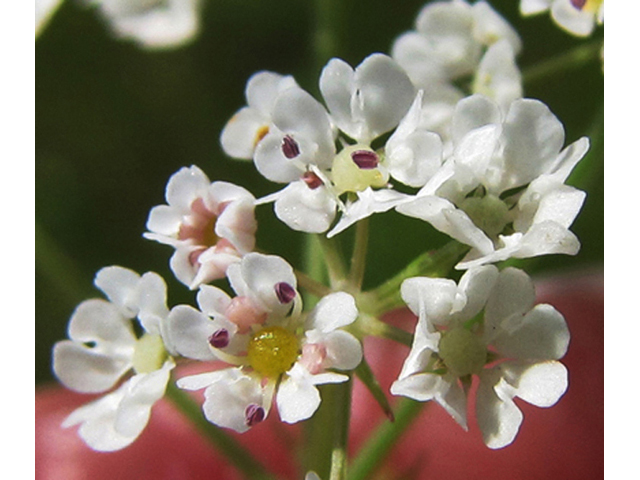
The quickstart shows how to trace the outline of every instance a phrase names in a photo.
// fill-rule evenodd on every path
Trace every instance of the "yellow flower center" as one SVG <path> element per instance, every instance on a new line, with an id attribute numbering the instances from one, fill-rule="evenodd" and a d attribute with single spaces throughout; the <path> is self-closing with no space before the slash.
<path id="1" fill-rule="evenodd" d="M 272 326 L 260 330 L 253 334 L 249 342 L 247 352 L 247 356 L 250 366 L 257 372 L 266 377 L 272 378 L 276 378 L 290 369 L 300 354 L 300 347 L 298 339 L 293 333 L 279 326 Z"/>
<path id="2" fill-rule="evenodd" d="M 362 191 L 369 187 L 380 188 L 386 185 L 389 179 L 388 173 L 380 168 L 378 154 L 367 146 L 361 145 L 355 145 L 344 148 L 334 159 L 331 172 L 332 174 L 332 181 L 340 193 L 347 192 L 355 192 Z"/>
<path id="3" fill-rule="evenodd" d="M 472 374 L 479 374 L 487 360 L 487 351 L 486 347 L 479 337 L 479 336 L 468 330 L 463 328 L 455 328 L 444 333 L 439 343 L 439 350 L 438 354 L 448 368 L 449 372 L 458 377 L 463 377 Z"/>
<path id="4" fill-rule="evenodd" d="M 164 347 L 164 343 L 160 335 L 148 334 L 142 336 L 137 342 L 135 348 L 132 362 L 134 370 L 138 373 L 149 373 L 160 369 L 166 360 L 168 355 Z"/>

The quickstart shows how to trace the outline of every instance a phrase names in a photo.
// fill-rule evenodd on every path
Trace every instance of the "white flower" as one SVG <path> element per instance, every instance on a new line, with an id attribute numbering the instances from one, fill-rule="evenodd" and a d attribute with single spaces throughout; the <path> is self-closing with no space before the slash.
<path id="1" fill-rule="evenodd" d="M 175 251 L 170 261 L 171 269 L 180 281 L 192 289 L 196 288 L 201 284 L 223 277 L 229 265 L 239 261 L 240 257 L 253 249 L 255 244 L 255 232 L 257 227 L 254 214 L 254 197 L 244 188 L 225 182 L 220 181 L 211 183 L 206 175 L 196 166 L 182 168 L 170 178 L 166 188 L 165 198 L 168 204 L 154 207 L 150 212 L 147 224 L 148 232 L 143 235 L 147 238 L 175 247 Z"/>
<path id="2" fill-rule="evenodd" d="M 462 0 L 431 2 L 422 9 L 416 20 L 416 30 L 401 35 L 394 43 L 391 56 L 404 68 L 415 85 L 424 90 L 424 108 L 421 121 L 423 126 L 440 134 L 447 141 L 449 137 L 448 128 L 455 104 L 466 95 L 458 85 L 461 79 L 472 76 L 470 93 L 481 93 L 491 97 L 506 109 L 510 102 L 522 96 L 521 75 L 515 63 L 515 57 L 521 48 L 521 42 L 517 33 L 487 2 L 479 1 L 472 5 Z"/>
<path id="3" fill-rule="evenodd" d="M 200 27 L 199 16 L 200 0 L 88 0 L 91 4 L 96 6 L 109 24 L 115 35 L 122 38 L 132 39 L 145 48 L 156 49 L 178 47 L 192 40 L 198 32 Z"/>
<path id="4" fill-rule="evenodd" d="M 395 136 L 395 143 L 390 157 L 392 175 L 397 175 L 400 180 L 422 186 L 433 169 L 432 164 L 441 161 L 438 138 L 426 138 L 426 133 L 418 132 L 415 119 L 404 120 L 414 99 L 414 88 L 406 74 L 391 58 L 381 54 L 368 56 L 355 70 L 340 59 L 332 59 L 323 70 L 320 81 L 320 88 L 331 115 L 307 93 L 298 88 L 291 88 L 279 94 L 272 111 L 272 128 L 256 148 L 254 160 L 259 171 L 269 180 L 290 184 L 280 191 L 260 199 L 258 203 L 275 202 L 276 216 L 293 229 L 307 232 L 320 233 L 328 231 L 336 216 L 336 209 L 343 213 L 340 220 L 328 236 L 335 235 L 357 221 L 374 213 L 390 210 L 407 196 L 391 190 L 371 190 L 388 187 L 389 174 L 383 154 L 375 152 L 370 145 L 371 141 L 401 124 L 402 133 Z M 342 148 L 336 155 L 334 124 L 347 138 L 341 138 Z M 345 202 L 339 198 L 344 194 L 350 197 Z M 418 165 L 419 161 L 430 164 L 424 166 Z M 418 171 L 421 177 L 411 176 Z M 348 144 L 355 139 L 356 144 Z"/>
<path id="5" fill-rule="evenodd" d="M 190 390 L 205 389 L 204 413 L 207 419 L 217 425 L 243 432 L 267 417 L 274 396 L 281 419 L 290 424 L 311 417 L 321 402 L 316 384 L 345 382 L 348 376 L 332 372 L 327 369 L 351 370 L 361 362 L 362 349 L 358 339 L 340 329 L 354 322 L 358 314 L 353 297 L 341 291 L 324 297 L 305 319 L 300 315 L 301 301 L 296 289 L 296 279 L 290 266 L 282 258 L 252 253 L 244 257 L 241 263 L 229 268 L 229 280 L 238 295 L 232 299 L 215 287 L 203 286 L 197 298 L 201 311 L 185 306 L 177 306 L 169 313 L 170 336 L 178 352 L 184 356 L 201 360 L 220 359 L 234 366 L 217 371 L 181 378 L 178 387 Z"/>
<path id="6" fill-rule="evenodd" d="M 254 74 L 248 81 L 246 87 L 245 94 L 247 105 L 236 112 L 223 129 L 220 139 L 223 150 L 230 156 L 237 159 L 244 159 L 249 160 L 253 159 L 255 148 L 268 133 L 272 126 L 272 115 L 275 102 L 279 94 L 289 88 L 297 85 L 293 77 L 280 75 L 272 72 L 264 71 Z"/>
<path id="7" fill-rule="evenodd" d="M 604 20 L 604 0 L 521 0 L 520 7 L 521 14 L 526 16 L 541 13 L 550 9 L 552 17 L 557 24 L 565 30 L 570 33 L 577 36 L 587 36 L 591 35 L 595 28 L 596 24 L 603 24 Z"/>
<path id="8" fill-rule="evenodd" d="M 419 192 L 414 201 L 401 204 L 396 208 L 401 213 L 428 221 L 437 229 L 473 248 L 456 268 L 463 269 L 476 265 L 504 260 L 508 258 L 524 258 L 553 253 L 576 254 L 581 244 L 569 228 L 584 202 L 585 193 L 563 184 L 571 171 L 588 149 L 588 139 L 582 138 L 563 149 L 564 130 L 562 125 L 543 103 L 536 100 L 522 99 L 514 101 L 504 119 L 499 107 L 484 96 L 475 95 L 459 102 L 453 121 L 453 159 L 455 166 L 455 174 L 434 193 L 430 191 Z"/>
<path id="9" fill-rule="evenodd" d="M 547 407 L 554 405 L 567 389 L 567 370 L 558 360 L 566 353 L 570 336 L 563 316 L 549 304 L 534 305 L 535 293 L 532 281 L 523 271 L 513 268 L 500 271 L 492 265 L 467 270 L 457 286 L 453 280 L 419 277 L 406 280 L 401 287 L 402 298 L 419 318 L 412 347 L 400 375 L 390 388 L 393 394 L 406 396 L 420 401 L 435 400 L 466 430 L 467 392 L 471 385 L 471 375 L 477 375 L 480 381 L 476 398 L 476 414 L 485 444 L 492 449 L 501 448 L 513 442 L 523 418 L 513 399 L 517 396 L 536 406 Z"/>
<path id="10" fill-rule="evenodd" d="M 68 388 L 83 393 L 100 393 L 109 391 L 128 374 L 133 374 L 114 391 L 76 410 L 64 421 L 63 426 L 68 427 L 80 424 L 79 434 L 90 447 L 99 451 L 113 451 L 126 447 L 136 439 L 147 424 L 153 404 L 163 396 L 174 362 L 169 354 L 174 352 L 173 347 L 166 339 L 166 321 L 168 313 L 166 305 L 166 286 L 162 278 L 151 271 L 141 276 L 130 270 L 116 266 L 104 268 L 97 273 L 95 283 L 110 300 L 94 299 L 80 303 L 71 317 L 68 330 L 70 339 L 56 343 L 53 350 L 53 369 L 59 380 Z M 134 332 L 132 321 L 136 316 L 144 332 L 139 339 Z"/>

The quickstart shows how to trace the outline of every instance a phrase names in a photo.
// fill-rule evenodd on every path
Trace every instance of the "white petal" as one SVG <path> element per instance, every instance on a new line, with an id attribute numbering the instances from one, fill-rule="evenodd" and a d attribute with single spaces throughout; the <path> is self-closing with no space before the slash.
<path id="1" fill-rule="evenodd" d="M 202 285 L 199 289 L 197 296 L 197 302 L 200 309 L 203 313 L 211 317 L 223 314 L 228 306 L 231 304 L 231 298 L 227 293 L 220 289 L 209 285 Z"/>
<path id="2" fill-rule="evenodd" d="M 224 127 L 221 133 L 220 140 L 221 145 L 225 153 L 233 158 L 245 160 L 252 160 L 256 146 L 258 144 L 263 133 L 269 129 L 270 125 L 270 117 L 266 117 L 256 110 L 249 107 L 244 107 L 235 113 Z"/>
<path id="3" fill-rule="evenodd" d="M 466 299 L 460 297 L 460 292 L 457 285 L 453 280 L 438 278 L 414 277 L 404 281 L 401 286 L 401 295 L 403 299 L 414 313 L 419 316 L 426 315 L 429 321 L 436 324 L 442 324 L 447 322 L 452 312 L 459 309 L 459 307 L 464 305 Z"/>
<path id="4" fill-rule="evenodd" d="M 570 338 L 569 331 L 563 316 L 551 305 L 541 304 L 536 306 L 523 316 L 516 314 L 505 319 L 500 326 L 492 343 L 496 348 L 499 354 L 505 357 L 514 359 L 541 360 L 556 360 L 562 358 L 567 350 Z"/>
<path id="5" fill-rule="evenodd" d="M 166 304 L 167 294 L 167 288 L 164 279 L 154 272 L 147 272 L 141 278 L 138 284 L 137 295 L 137 303 L 139 307 L 138 317 L 144 329 L 149 333 L 163 335 L 165 334 L 166 321 L 169 311 Z"/>
<path id="6" fill-rule="evenodd" d="M 161 369 L 147 374 L 140 374 L 133 377 L 127 382 L 127 391 L 119 405 L 115 419 L 114 428 L 119 434 L 129 437 L 137 438 L 147 425 L 151 413 L 151 409 L 156 401 L 163 397 L 170 377 L 170 373 L 175 365 L 173 361 L 170 360 L 165 363 Z"/>
<path id="7" fill-rule="evenodd" d="M 133 317 L 137 314 L 138 310 L 136 303 L 136 291 L 140 277 L 137 273 L 129 269 L 117 266 L 104 267 L 97 273 L 94 280 L 94 284 L 103 291 L 109 300 L 116 305 L 123 308 L 126 313 Z"/>
<path id="8" fill-rule="evenodd" d="M 364 117 L 372 139 L 396 127 L 402 118 L 406 114 L 412 103 L 415 95 L 414 87 L 406 74 L 398 64 L 388 56 L 380 54 L 373 54 L 366 58 L 357 68 L 355 74 L 355 81 L 359 88 L 361 96 Z"/>
<path id="9" fill-rule="evenodd" d="M 491 99 L 483 95 L 475 94 L 459 101 L 456 105 L 453 120 L 453 124 L 452 137 L 456 143 L 462 140 L 465 135 L 471 131 L 486 125 L 499 124 L 501 120 L 501 114 L 498 105 Z"/>
<path id="10" fill-rule="evenodd" d="M 215 230 L 216 235 L 222 239 L 228 240 L 235 249 L 241 254 L 247 253 L 253 250 L 255 246 L 255 233 L 257 229 L 257 224 L 254 211 L 255 209 L 253 196 L 249 198 L 237 199 L 227 205 L 216 221 Z"/>
<path id="11" fill-rule="evenodd" d="M 515 59 L 515 54 L 511 46 L 505 39 L 492 45 L 483 56 L 477 70 L 472 88 L 474 93 L 481 93 L 490 97 L 496 101 L 503 111 L 507 111 L 510 104 L 515 100 L 523 96 L 523 91 L 521 73 L 517 66 Z"/>
<path id="12" fill-rule="evenodd" d="M 206 418 L 211 422 L 221 427 L 230 428 L 240 433 L 247 431 L 250 427 L 247 423 L 246 412 L 249 405 L 256 405 L 264 409 L 266 415 L 270 406 L 264 404 L 266 399 L 261 386 L 259 380 L 242 373 L 239 369 L 227 369 L 220 372 L 215 381 L 206 388 L 203 409 Z"/>
<path id="13" fill-rule="evenodd" d="M 178 232 L 183 219 L 183 215 L 181 211 L 173 207 L 166 205 L 160 205 L 152 208 L 150 212 L 146 225 L 146 228 L 151 232 L 165 236 L 176 236 Z M 146 237 L 158 241 L 157 237 L 144 235 Z"/>
<path id="14" fill-rule="evenodd" d="M 358 310 L 354 298 L 350 295 L 344 292 L 335 292 L 324 297 L 320 300 L 310 315 L 309 321 L 312 327 L 326 333 L 351 324 L 355 321 L 358 315 Z"/>
<path id="15" fill-rule="evenodd" d="M 491 264 L 486 266 L 473 268 L 468 270 L 461 278 L 459 282 L 459 289 L 466 294 L 466 302 L 463 308 L 458 312 L 456 312 L 456 317 L 462 320 L 470 319 L 476 316 L 485 305 L 490 294 L 494 287 L 499 275 L 498 269 Z"/>
<path id="16" fill-rule="evenodd" d="M 300 150 L 300 154 L 296 157 L 292 159 L 287 158 L 284 153 L 282 147 L 286 134 L 279 130 L 275 130 L 267 135 L 259 144 L 256 149 L 254 160 L 256 168 L 260 174 L 269 180 L 279 183 L 289 183 L 300 179 L 306 170 L 306 165 L 313 162 L 317 154 L 317 146 L 306 139 L 295 136 L 290 136 L 297 145 Z"/>
<path id="17" fill-rule="evenodd" d="M 595 18 L 594 14 L 585 10 L 583 11 L 577 9 L 568 1 L 554 1 L 551 7 L 551 16 L 559 25 L 572 34 L 583 37 L 590 36 L 595 27 Z"/>
<path id="18" fill-rule="evenodd" d="M 340 370 L 352 370 L 356 368 L 362 360 L 363 355 L 361 343 L 354 336 L 347 332 L 340 330 L 335 330 L 324 335 L 323 342 L 327 352 L 327 357 L 325 360 L 325 368 L 334 368 Z"/>
<path id="19" fill-rule="evenodd" d="M 195 166 L 188 167 L 184 167 L 171 176 L 166 187 L 165 197 L 167 202 L 170 206 L 178 209 L 184 212 L 188 212 L 194 200 L 200 196 L 209 187 L 210 183 L 208 178 L 201 169 Z"/>
<path id="20" fill-rule="evenodd" d="M 383 213 L 411 200 L 410 196 L 391 189 L 372 190 L 370 187 L 361 192 L 357 192 L 358 199 L 352 203 L 348 204 L 339 221 L 330 232 L 327 233 L 327 237 L 330 238 L 343 231 L 358 221 L 368 217 L 375 213 Z"/>
<path id="21" fill-rule="evenodd" d="M 80 424 L 78 432 L 81 438 L 94 450 L 107 452 L 119 450 L 131 444 L 137 436 L 126 436 L 119 433 L 114 428 L 117 409 L 128 388 L 126 383 L 117 390 L 75 410 L 64 420 L 62 426 L 66 428 Z"/>
<path id="22" fill-rule="evenodd" d="M 553 361 L 538 363 L 532 365 L 528 364 L 520 364 L 513 362 L 507 362 L 500 365 L 500 367 L 507 380 L 515 389 L 516 395 L 529 403 L 539 407 L 549 407 L 554 405 L 566 391 L 568 386 L 568 373 L 566 367 L 559 362 Z"/>
<path id="23" fill-rule="evenodd" d="M 270 116 L 278 96 L 281 93 L 292 87 L 298 86 L 293 77 L 289 76 L 285 76 L 272 72 L 266 71 L 262 71 L 251 76 L 247 83 L 245 93 L 248 105 L 259 112 L 264 116 Z"/>
<path id="24" fill-rule="evenodd" d="M 296 364 L 279 386 L 276 396 L 276 401 L 281 420 L 287 423 L 295 423 L 310 418 L 315 412 L 319 406 L 321 401 L 320 395 L 318 390 L 311 381 L 311 375 L 297 364 Z"/>
<path id="25" fill-rule="evenodd" d="M 485 1 L 478 1 L 472 7 L 474 19 L 474 36 L 485 45 L 489 46 L 501 40 L 505 40 L 516 54 L 521 50 L 521 41 L 515 29 Z"/>
<path id="26" fill-rule="evenodd" d="M 291 306 L 290 304 L 282 304 L 278 298 L 275 287 L 277 284 L 283 282 L 288 284 L 295 289 L 297 286 L 296 278 L 292 268 L 285 260 L 277 256 L 254 253 L 249 253 L 243 257 L 240 266 L 241 274 L 248 290 L 245 294 L 252 297 L 267 312 L 273 312 L 277 314 L 285 314 Z M 237 294 L 242 294 L 237 289 Z"/>
<path id="27" fill-rule="evenodd" d="M 476 413 L 478 424 L 482 433 L 485 444 L 490 448 L 495 449 L 502 448 L 513 442 L 523 420 L 523 414 L 513 401 L 513 389 L 502 380 L 498 380 L 495 385 L 493 380 L 482 377 L 476 396 Z"/>
<path id="28" fill-rule="evenodd" d="M 208 316 L 189 306 L 185 305 L 179 305 L 171 309 L 168 320 L 168 327 L 169 337 L 174 348 L 180 355 L 190 358 L 205 361 L 210 361 L 216 358 L 209 347 L 208 339 L 213 333 L 221 328 L 221 327 L 210 320 Z"/>
<path id="29" fill-rule="evenodd" d="M 308 187 L 304 181 L 295 181 L 280 192 L 274 206 L 277 217 L 292 229 L 309 233 L 321 233 L 326 231 L 331 225 L 335 217 L 337 204 L 327 187 L 323 186 L 313 189 Z"/>
<path id="30" fill-rule="evenodd" d="M 535 300 L 535 289 L 531 278 L 522 270 L 510 267 L 501 271 L 488 299 L 485 310 L 485 328 L 488 335 L 498 334 L 502 327 L 503 322 L 509 321 L 513 317 L 517 317 L 522 318 L 533 307 Z"/>
<path id="31" fill-rule="evenodd" d="M 96 393 L 103 392 L 113 387 L 116 383 L 132 366 L 130 357 L 116 356 L 109 354 L 101 353 L 77 343 L 68 340 L 55 343 L 53 350 L 53 369 L 56 376 L 67 388 L 84 393 Z"/>
<path id="32" fill-rule="evenodd" d="M 520 10 L 521 14 L 525 16 L 540 13 L 546 10 L 551 6 L 552 0 L 520 0 Z"/>
<path id="33" fill-rule="evenodd" d="M 504 126 L 504 181 L 502 186 L 503 190 L 527 184 L 546 171 L 552 166 L 559 154 L 564 142 L 564 128 L 560 122 L 544 103 L 537 100 L 527 99 L 521 99 L 513 102 L 509 110 Z"/>

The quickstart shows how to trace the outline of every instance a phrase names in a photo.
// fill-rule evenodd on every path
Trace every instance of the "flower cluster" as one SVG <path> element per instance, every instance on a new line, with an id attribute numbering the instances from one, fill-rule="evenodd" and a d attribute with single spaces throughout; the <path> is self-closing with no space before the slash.
<path id="1" fill-rule="evenodd" d="M 179 389 L 204 392 L 203 413 L 208 422 L 242 433 L 266 419 L 274 405 L 282 422 L 295 423 L 312 417 L 322 401 L 319 385 L 348 382 L 365 362 L 361 341 L 368 335 L 385 335 L 380 318 L 398 296 L 418 318 L 410 353 L 390 392 L 422 401 L 435 400 L 466 430 L 467 401 L 473 375 L 479 378 L 475 410 L 487 447 L 500 448 L 512 443 L 523 419 L 514 397 L 544 408 L 555 404 L 567 389 L 567 371 L 559 361 L 568 349 L 569 333 L 563 316 L 550 305 L 535 305 L 533 282 L 523 270 L 495 266 L 499 262 L 550 254 L 576 255 L 581 243 L 569 229 L 584 203 L 585 193 L 564 183 L 590 146 L 586 136 L 566 145 L 564 126 L 542 101 L 524 98 L 516 57 L 522 46 L 516 31 L 487 3 L 456 0 L 429 3 L 418 15 L 415 30 L 398 37 L 390 55 L 374 52 L 354 68 L 337 57 L 327 63 L 318 80 L 323 103 L 304 90 L 293 77 L 262 70 L 246 82 L 246 105 L 235 113 L 220 134 L 222 149 L 231 157 L 252 162 L 259 173 L 282 188 L 258 200 L 244 187 L 211 179 L 197 166 L 184 167 L 171 176 L 166 187 L 166 204 L 151 208 L 143 237 L 173 247 L 170 267 L 177 280 L 197 293 L 196 305 L 166 306 L 166 283 L 155 273 L 138 274 L 122 267 L 108 267 L 97 273 L 95 284 L 109 300 L 89 300 L 79 305 L 69 323 L 69 340 L 58 342 L 53 351 L 54 371 L 64 385 L 80 392 L 106 394 L 69 415 L 64 426 L 80 425 L 80 435 L 93 449 L 107 451 L 123 448 L 136 439 L 148 421 L 153 404 L 163 396 L 177 362 L 207 362 L 207 372 L 178 378 Z M 461 253 L 445 267 L 465 271 L 458 283 L 448 278 L 432 278 L 437 271 L 406 269 L 394 292 L 387 288 L 361 292 L 365 251 L 355 248 L 351 271 L 336 267 L 337 255 L 326 261 L 328 285 L 302 274 L 281 257 L 256 252 L 256 208 L 273 201 L 275 216 L 295 231 L 323 235 L 330 250 L 329 239 L 374 214 L 392 211 L 424 221 L 452 238 Z M 106 0 L 99 5 L 125 22 L 116 23 L 124 33 L 147 21 L 150 35 L 164 24 L 154 10 L 179 8 L 192 22 L 196 1 L 151 2 L 153 11 Z M 602 6 L 602 2 L 556 1 L 552 5 L 566 4 L 581 14 Z M 541 8 L 553 2 L 523 2 L 523 9 Z M 226 282 L 235 295 L 224 289 L 212 282 Z"/>

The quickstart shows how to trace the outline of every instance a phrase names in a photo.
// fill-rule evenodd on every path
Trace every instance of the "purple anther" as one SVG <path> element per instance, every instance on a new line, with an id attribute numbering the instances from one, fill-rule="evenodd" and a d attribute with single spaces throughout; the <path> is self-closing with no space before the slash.
<path id="1" fill-rule="evenodd" d="M 276 295 L 281 304 L 287 304 L 291 302 L 296 296 L 296 291 L 293 286 L 285 282 L 280 282 L 275 285 L 275 289 Z"/>
<path id="2" fill-rule="evenodd" d="M 313 190 L 323 185 L 323 182 L 321 178 L 313 172 L 308 171 L 303 174 L 302 179 L 309 188 Z"/>
<path id="3" fill-rule="evenodd" d="M 351 153 L 351 157 L 354 163 L 361 169 L 367 170 L 376 168 L 379 163 L 379 157 L 375 152 L 367 150 L 358 150 Z"/>
<path id="4" fill-rule="evenodd" d="M 229 343 L 229 332 L 224 328 L 216 331 L 210 336 L 208 340 L 210 345 L 215 348 L 222 348 L 226 347 Z"/>
<path id="5" fill-rule="evenodd" d="M 284 155 L 287 159 L 292 159 L 300 155 L 300 151 L 299 146 L 295 140 L 290 136 L 288 135 L 283 138 L 282 145 L 282 151 Z"/>
<path id="6" fill-rule="evenodd" d="M 256 404 L 250 404 L 245 411 L 245 422 L 247 426 L 251 427 L 261 422 L 265 419 L 265 410 L 260 406 Z"/>
<path id="7" fill-rule="evenodd" d="M 585 5 L 587 1 L 588 0 L 570 0 L 573 7 L 574 7 L 579 10 L 582 10 Z"/>

